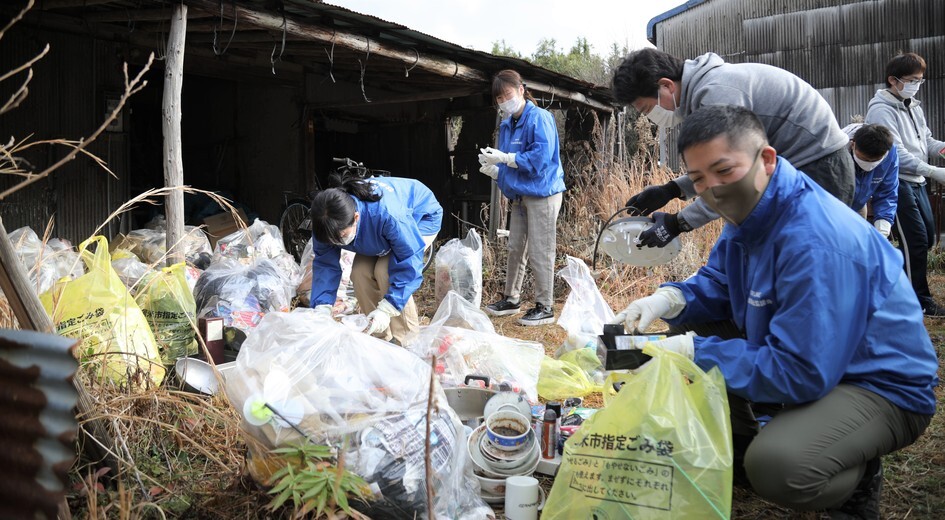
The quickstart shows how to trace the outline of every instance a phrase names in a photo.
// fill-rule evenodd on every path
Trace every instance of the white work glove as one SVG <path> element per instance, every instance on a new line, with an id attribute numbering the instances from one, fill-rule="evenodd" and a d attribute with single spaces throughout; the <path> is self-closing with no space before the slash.
<path id="1" fill-rule="evenodd" d="M 382 299 L 375 310 L 370 313 L 367 317 L 370 323 L 365 333 L 371 335 L 383 332 L 389 328 L 391 319 L 401 314 L 388 300 Z"/>
<path id="2" fill-rule="evenodd" d="M 498 166 L 488 164 L 483 166 L 478 170 L 482 173 L 488 176 L 493 180 L 497 180 L 498 172 Z"/>
<path id="3" fill-rule="evenodd" d="M 884 238 L 888 238 L 891 230 L 891 222 L 881 219 L 876 219 L 873 224 L 875 228 Z"/>
<path id="4" fill-rule="evenodd" d="M 318 305 L 314 308 L 316 315 L 320 317 L 323 316 L 329 318 L 333 318 L 333 306 L 328 304 L 324 304 Z"/>
<path id="5" fill-rule="evenodd" d="M 505 164 L 513 168 L 517 168 L 517 165 L 515 161 L 515 153 L 506 153 L 491 147 L 481 149 L 480 161 L 484 160 L 488 164 L 494 165 L 499 164 Z"/>
<path id="6" fill-rule="evenodd" d="M 930 172 L 928 177 L 938 182 L 938 183 L 945 184 L 945 168 L 933 166 L 930 166 Z"/>
<path id="7" fill-rule="evenodd" d="M 681 354 L 692 360 L 694 356 L 694 332 L 689 332 L 682 335 L 672 336 L 662 340 L 650 342 L 655 347 L 660 348 Z"/>
<path id="8" fill-rule="evenodd" d="M 633 301 L 626 309 L 618 314 L 612 323 L 616 324 L 623 323 L 626 333 L 643 332 L 658 318 L 673 318 L 679 315 L 685 307 L 685 299 L 681 291 L 675 287 L 667 286 L 658 289 L 650 296 Z"/>

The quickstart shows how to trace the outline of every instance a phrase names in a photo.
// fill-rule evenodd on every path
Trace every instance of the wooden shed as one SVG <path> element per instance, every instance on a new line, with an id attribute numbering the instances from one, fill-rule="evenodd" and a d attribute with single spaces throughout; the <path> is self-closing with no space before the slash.
<path id="1" fill-rule="evenodd" d="M 588 132 L 587 115 L 606 123 L 613 111 L 609 89 L 549 71 L 523 61 L 464 48 L 372 16 L 310 0 L 36 0 L 36 4 L 1 42 L 0 65 L 7 71 L 50 44 L 49 54 L 35 65 L 30 95 L 21 107 L 0 119 L 0 135 L 79 138 L 98 126 L 121 90 L 125 61 L 134 73 L 153 51 L 157 59 L 147 75 L 148 86 L 132 97 L 119 120 L 91 147 L 118 175 L 113 179 L 86 159 L 78 159 L 54 175 L 0 202 L 7 230 L 27 224 L 38 230 L 55 214 L 54 235 L 74 240 L 84 238 L 122 202 L 148 188 L 164 185 L 162 101 L 168 37 L 174 26 L 187 28 L 184 38 L 181 137 L 184 184 L 225 194 L 265 220 L 277 223 L 286 199 L 285 191 L 302 195 L 323 184 L 334 167 L 331 157 L 349 157 L 399 176 L 417 178 L 432 188 L 448 213 L 480 225 L 481 206 L 495 196 L 488 178 L 478 173 L 477 149 L 493 143 L 497 120 L 489 89 L 492 74 L 504 68 L 518 69 L 542 105 L 555 111 L 566 134 L 578 139 Z M 112 224 L 111 233 L 141 226 L 155 210 L 146 208 Z M 24 157 L 37 168 L 52 162 L 58 150 Z M 200 200 L 187 200 L 184 211 L 189 220 L 199 211 Z M 458 218 L 445 221 L 442 236 L 456 235 Z M 3 5 L 0 12 L 7 19 L 22 7 Z M 173 18 L 183 9 L 187 20 Z"/>

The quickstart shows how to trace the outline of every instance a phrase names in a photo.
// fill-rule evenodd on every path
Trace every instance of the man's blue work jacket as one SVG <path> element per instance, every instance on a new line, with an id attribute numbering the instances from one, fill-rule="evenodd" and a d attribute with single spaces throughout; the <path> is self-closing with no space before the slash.
<path id="1" fill-rule="evenodd" d="M 695 338 L 695 362 L 705 370 L 719 366 L 730 392 L 754 402 L 797 404 L 819 400 L 842 382 L 859 386 L 880 395 L 902 409 L 921 414 L 934 414 L 937 358 L 924 324 L 921 308 L 903 269 L 902 255 L 865 221 L 781 157 L 761 200 L 740 226 L 727 223 L 705 266 L 685 282 L 666 284 L 679 288 L 685 296 L 686 309 L 669 323 L 700 323 L 732 319 L 748 339 Z"/>
<path id="2" fill-rule="evenodd" d="M 893 223 L 897 208 L 899 179 L 899 162 L 897 149 L 894 143 L 885 159 L 870 172 L 865 172 L 857 164 L 855 168 L 855 193 L 852 208 L 858 210 L 864 207 L 872 197 L 872 208 L 875 219 L 885 220 L 891 224 Z"/>

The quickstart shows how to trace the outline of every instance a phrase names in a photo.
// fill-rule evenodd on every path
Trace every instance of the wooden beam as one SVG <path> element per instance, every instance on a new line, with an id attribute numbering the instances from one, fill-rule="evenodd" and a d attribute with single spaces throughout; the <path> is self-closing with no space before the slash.
<path id="1" fill-rule="evenodd" d="M 529 89 L 551 94 L 556 97 L 560 97 L 583 104 L 608 113 L 613 113 L 614 107 L 589 98 L 583 94 L 555 87 L 552 85 L 528 79 L 522 79 Z"/>
<path id="2" fill-rule="evenodd" d="M 185 43 L 188 6 L 183 4 L 176 4 L 173 9 L 165 59 L 165 66 L 162 111 L 163 116 L 162 121 L 164 141 L 164 167 L 165 187 L 175 188 L 183 185 L 182 141 L 181 128 L 181 97 L 183 78 Z M 165 207 L 167 227 L 166 233 L 167 265 L 169 266 L 185 260 L 180 242 L 184 234 L 184 217 L 183 190 L 177 189 L 167 193 Z"/>
<path id="3" fill-rule="evenodd" d="M 116 2 L 114 0 L 38 0 L 38 6 L 40 10 L 46 10 L 61 9 L 77 7 L 84 7 L 108 4 Z"/>
<path id="4" fill-rule="evenodd" d="M 461 64 L 456 61 L 405 49 L 396 48 L 371 38 L 322 26 L 303 24 L 286 17 L 285 22 L 285 30 L 287 34 L 338 46 L 362 52 L 367 56 L 368 53 L 399 61 L 408 67 L 413 66 L 419 69 L 459 80 L 484 83 L 489 81 L 489 77 L 481 71 Z M 231 5 L 224 5 L 223 16 L 236 19 L 236 23 L 260 27 L 281 33 L 283 29 L 283 17 L 236 5 L 235 12 Z M 219 3 L 214 0 L 185 0 L 187 4 L 212 12 L 219 12 Z"/>
<path id="5" fill-rule="evenodd" d="M 329 102 L 307 104 L 306 108 L 310 110 L 320 110 L 364 106 L 376 106 L 388 104 L 408 103 L 412 102 L 438 100 L 449 99 L 459 97 L 464 97 L 482 92 L 483 89 L 473 86 L 469 87 L 438 91 L 427 91 L 410 94 L 404 94 L 380 98 L 371 97 L 371 103 L 366 102 L 363 97 L 359 97 L 346 100 L 341 100 Z"/>
<path id="6" fill-rule="evenodd" d="M 119 9 L 108 11 L 95 12 L 83 15 L 83 19 L 90 22 L 100 22 L 104 23 L 117 22 L 134 22 L 157 21 L 167 22 L 171 18 L 173 11 L 169 8 L 161 8 L 157 9 Z M 188 14 L 188 19 L 208 18 L 212 15 L 200 11 L 196 11 Z"/>

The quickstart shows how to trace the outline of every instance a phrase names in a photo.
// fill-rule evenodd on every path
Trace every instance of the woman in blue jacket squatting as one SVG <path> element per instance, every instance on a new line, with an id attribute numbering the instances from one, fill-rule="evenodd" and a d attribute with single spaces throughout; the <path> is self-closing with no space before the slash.
<path id="1" fill-rule="evenodd" d="M 521 76 L 513 70 L 502 70 L 494 76 L 492 86 L 492 94 L 505 119 L 500 123 L 498 148 L 484 148 L 479 158 L 482 167 L 480 171 L 496 181 L 501 192 L 510 201 L 509 248 L 505 288 L 502 299 L 485 307 L 487 312 L 495 317 L 520 313 L 522 286 L 527 263 L 531 268 L 535 279 L 535 307 L 527 312 L 519 321 L 522 325 L 542 325 L 554 322 L 553 301 L 554 264 L 556 248 L 556 224 L 565 188 L 564 175 L 559 156 L 559 141 L 554 117 L 547 111 L 536 106 L 534 98 L 526 91 Z"/>
<path id="2" fill-rule="evenodd" d="M 431 190 L 417 180 L 391 177 L 366 179 L 351 176 L 343 178 L 333 177 L 332 184 L 337 186 L 317 193 L 312 202 L 311 213 L 313 232 L 313 276 L 311 298 L 312 309 L 331 314 L 342 272 L 339 262 L 341 248 L 357 253 L 352 266 L 351 278 L 359 305 L 370 321 L 367 334 L 381 334 L 384 339 L 403 345 L 419 327 L 418 313 L 412 295 L 422 283 L 423 252 L 434 240 L 440 229 L 443 211 Z"/>
<path id="3" fill-rule="evenodd" d="M 616 318 L 628 329 L 644 330 L 658 317 L 677 327 L 730 319 L 741 333 L 730 337 L 676 335 L 653 344 L 687 356 L 705 371 L 717 366 L 723 375 L 729 395 L 736 468 L 762 498 L 796 510 L 831 510 L 831 518 L 880 519 L 881 457 L 912 444 L 927 427 L 936 409 L 937 360 L 915 292 L 902 270 L 902 255 L 863 219 L 790 164 L 769 145 L 759 119 L 744 107 L 711 106 L 692 113 L 683 123 L 676 141 L 689 176 L 702 199 L 728 221 L 705 266 L 687 280 L 663 284 L 653 295 L 635 301 Z M 784 407 L 761 429 L 747 403 L 784 403 Z"/>

